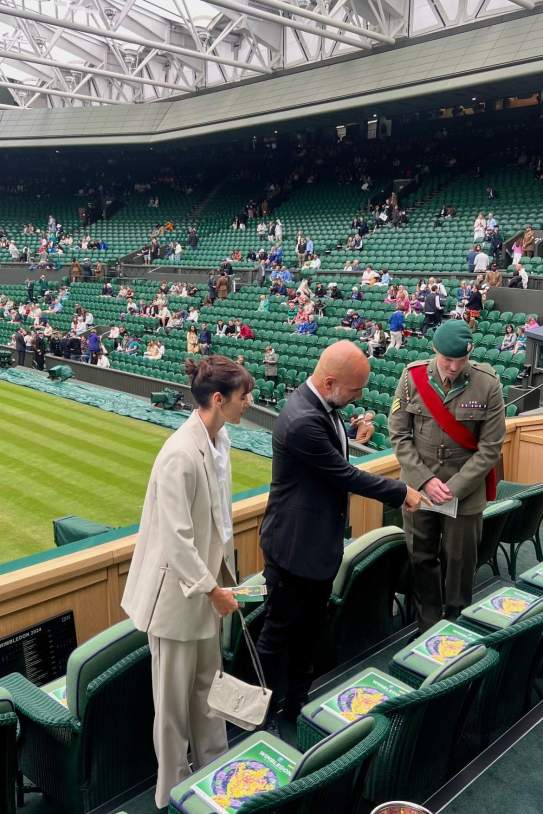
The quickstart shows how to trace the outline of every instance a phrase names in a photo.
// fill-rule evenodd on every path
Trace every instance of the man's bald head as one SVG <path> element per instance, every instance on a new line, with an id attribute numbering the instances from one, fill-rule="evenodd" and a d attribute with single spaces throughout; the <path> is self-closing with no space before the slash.
<path id="1" fill-rule="evenodd" d="M 328 403 L 335 407 L 342 407 L 360 398 L 362 391 L 369 377 L 370 369 L 368 359 L 358 346 L 347 340 L 343 340 L 327 347 L 322 353 L 312 376 L 312 382 L 319 392 Z"/>

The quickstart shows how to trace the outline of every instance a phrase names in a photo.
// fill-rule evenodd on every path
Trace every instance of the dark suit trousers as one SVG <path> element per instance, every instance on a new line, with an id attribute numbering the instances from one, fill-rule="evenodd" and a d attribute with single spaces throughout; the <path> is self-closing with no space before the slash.
<path id="1" fill-rule="evenodd" d="M 265 566 L 264 571 L 268 593 L 265 609 L 265 619 L 257 644 L 258 652 L 262 663 L 267 685 L 274 693 L 274 706 L 277 706 L 279 692 L 285 689 L 285 710 L 289 716 L 295 716 L 305 702 L 313 679 L 313 665 L 315 649 L 325 622 L 327 604 L 331 593 L 333 580 L 314 580 L 293 575 L 268 560 Z"/>

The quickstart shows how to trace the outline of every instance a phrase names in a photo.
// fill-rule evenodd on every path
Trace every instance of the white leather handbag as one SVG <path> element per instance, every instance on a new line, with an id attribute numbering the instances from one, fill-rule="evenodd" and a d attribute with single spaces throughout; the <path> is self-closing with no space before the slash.
<path id="1" fill-rule="evenodd" d="M 254 730 L 263 724 L 266 718 L 272 695 L 272 691 L 266 688 L 262 666 L 254 643 L 247 628 L 244 617 L 238 609 L 238 612 L 244 636 L 259 683 L 258 687 L 247 683 L 223 671 L 221 662 L 221 669 L 216 672 L 209 693 L 207 701 L 212 715 L 222 718 L 245 730 Z M 220 635 L 222 658 L 222 625 Z"/>

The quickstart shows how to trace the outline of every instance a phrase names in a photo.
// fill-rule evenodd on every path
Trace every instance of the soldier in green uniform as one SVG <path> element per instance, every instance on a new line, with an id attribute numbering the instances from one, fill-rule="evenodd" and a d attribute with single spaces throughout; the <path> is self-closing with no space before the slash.
<path id="1" fill-rule="evenodd" d="M 449 320 L 436 330 L 433 341 L 435 358 L 410 363 L 401 376 L 390 411 L 389 424 L 390 438 L 401 467 L 401 478 L 414 488 L 423 492 L 438 507 L 457 497 L 458 505 L 456 517 L 425 510 L 412 514 L 404 513 L 404 525 L 412 568 L 419 626 L 422 632 L 444 617 L 455 618 L 462 609 L 471 603 L 473 582 L 482 527 L 482 513 L 487 501 L 485 479 L 499 461 L 502 442 L 505 434 L 505 411 L 499 378 L 488 364 L 470 362 L 469 354 L 473 346 L 472 334 L 464 321 Z M 467 433 L 474 442 L 471 451 L 450 437 Z M 416 366 L 424 366 L 423 370 L 413 371 Z"/>

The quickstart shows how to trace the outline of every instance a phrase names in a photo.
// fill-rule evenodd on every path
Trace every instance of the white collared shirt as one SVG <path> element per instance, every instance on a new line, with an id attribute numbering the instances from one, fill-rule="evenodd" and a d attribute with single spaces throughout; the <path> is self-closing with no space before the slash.
<path id="1" fill-rule="evenodd" d="M 226 430 L 223 426 L 217 434 L 213 444 L 205 425 L 198 413 L 198 417 L 201 422 L 206 434 L 216 474 L 219 492 L 219 499 L 221 511 L 223 538 L 223 544 L 225 545 L 230 542 L 233 536 L 233 529 L 231 515 L 230 492 L 228 487 L 231 481 L 230 454 L 230 441 Z"/>
<path id="2" fill-rule="evenodd" d="M 322 404 L 329 415 L 335 430 L 341 442 L 343 453 L 346 458 L 347 456 L 347 444 L 346 435 L 336 423 L 332 414 L 333 408 L 323 397 L 318 391 L 314 385 L 311 377 L 307 377 L 306 384 L 317 397 Z"/>

